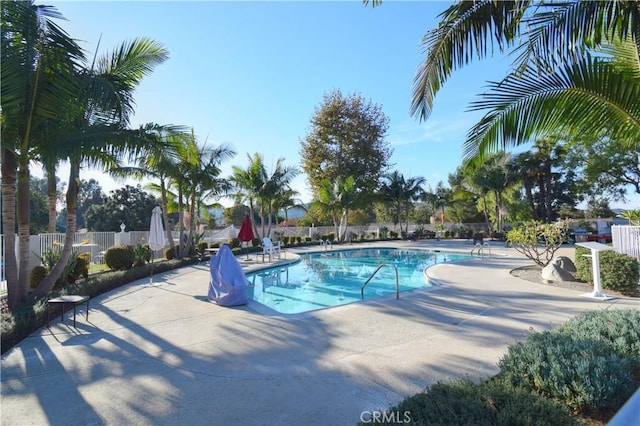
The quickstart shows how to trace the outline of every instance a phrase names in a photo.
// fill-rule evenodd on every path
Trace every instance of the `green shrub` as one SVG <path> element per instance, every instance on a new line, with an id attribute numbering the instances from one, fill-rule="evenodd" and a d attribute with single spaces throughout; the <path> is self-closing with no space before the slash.
<path id="1" fill-rule="evenodd" d="M 230 246 L 231 249 L 237 248 L 241 247 L 241 240 L 238 238 L 231 238 L 229 239 L 228 239 L 226 244 Z"/>
<path id="2" fill-rule="evenodd" d="M 575 251 L 574 260 L 575 258 L 576 273 L 575 275 L 577 279 L 587 282 L 591 282 L 592 271 L 591 258 L 586 256 L 591 254 L 591 250 L 580 246 L 576 246 Z"/>
<path id="3" fill-rule="evenodd" d="M 628 294 L 632 293 L 637 289 L 640 278 L 640 270 L 638 260 L 630 256 L 612 251 L 600 252 L 600 271 L 602 288 L 618 291 Z"/>
<path id="4" fill-rule="evenodd" d="M 166 259 L 168 260 L 172 260 L 176 258 L 176 256 L 175 249 L 173 249 L 170 247 L 166 249 L 164 254 Z"/>
<path id="5" fill-rule="evenodd" d="M 399 234 L 397 233 L 399 232 L 393 231 L 389 231 L 389 237 L 392 239 L 397 239 Z"/>
<path id="6" fill-rule="evenodd" d="M 73 277 L 73 281 L 81 277 L 88 278 L 89 271 L 89 267 L 91 262 L 91 253 L 79 253 L 76 257 L 76 263 L 72 273 Z"/>
<path id="7" fill-rule="evenodd" d="M 47 269 L 43 265 L 38 265 L 33 268 L 30 272 L 29 278 L 29 282 L 30 288 L 35 289 L 40 283 L 46 277 L 48 273 Z"/>
<path id="8" fill-rule="evenodd" d="M 138 244 L 134 248 L 134 260 L 133 265 L 137 267 L 141 266 L 151 261 L 152 253 L 151 248 L 147 245 Z"/>
<path id="9" fill-rule="evenodd" d="M 424 425 L 577 425 L 576 421 L 565 408 L 543 397 L 513 386 L 504 381 L 490 380 L 477 384 L 468 379 L 458 379 L 447 383 L 441 382 L 436 383 L 428 390 L 405 399 L 400 404 L 387 410 L 387 419 L 392 418 L 396 420 L 374 424 L 402 424 L 405 415 L 410 418 L 411 424 Z M 364 419 L 361 425 L 365 425 L 368 419 Z M 389 415 L 395 413 L 395 418 Z"/>
<path id="10" fill-rule="evenodd" d="M 261 240 L 258 238 L 253 238 L 251 241 L 251 243 L 253 247 L 257 247 L 261 246 Z"/>
<path id="11" fill-rule="evenodd" d="M 640 278 L 640 263 L 633 257 L 610 250 L 610 251 L 599 252 L 600 274 L 602 289 L 608 289 L 628 294 L 636 292 Z M 578 279 L 592 283 L 593 282 L 591 257 L 586 257 L 582 254 L 590 254 L 591 250 L 583 247 L 576 247 L 575 257 L 577 270 L 576 275 Z"/>
<path id="12" fill-rule="evenodd" d="M 603 340 L 624 357 L 635 359 L 636 365 L 640 366 L 640 310 L 634 309 L 613 309 L 607 310 L 589 311 L 566 322 L 555 328 L 554 332 L 571 337 L 573 336 L 582 339 Z"/>
<path id="13" fill-rule="evenodd" d="M 113 246 L 108 249 L 105 254 L 104 258 L 105 262 L 109 268 L 115 271 L 119 270 L 123 270 L 130 269 L 133 265 L 135 258 L 135 254 L 133 248 L 130 246 Z"/>
<path id="14" fill-rule="evenodd" d="M 208 243 L 204 241 L 200 241 L 198 244 L 198 252 L 202 254 L 204 254 L 206 249 L 209 247 Z"/>
<path id="15" fill-rule="evenodd" d="M 502 377 L 512 385 L 522 387 L 530 391 L 539 393 L 563 404 L 576 412 L 598 408 L 619 408 L 631 395 L 635 389 L 632 377 L 633 362 L 628 358 L 623 357 L 610 345 L 601 340 L 575 337 L 549 331 L 529 335 L 525 342 L 520 342 L 510 347 L 507 353 L 499 362 Z"/>

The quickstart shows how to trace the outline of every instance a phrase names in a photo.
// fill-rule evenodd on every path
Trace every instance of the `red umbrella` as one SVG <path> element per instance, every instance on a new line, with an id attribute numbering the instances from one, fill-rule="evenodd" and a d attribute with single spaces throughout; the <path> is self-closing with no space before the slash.
<path id="1" fill-rule="evenodd" d="M 249 216 L 250 215 L 246 214 L 237 237 L 243 242 L 247 243 L 247 259 L 249 258 L 248 253 L 248 242 L 254 239 L 254 235 L 252 229 L 251 221 Z"/>

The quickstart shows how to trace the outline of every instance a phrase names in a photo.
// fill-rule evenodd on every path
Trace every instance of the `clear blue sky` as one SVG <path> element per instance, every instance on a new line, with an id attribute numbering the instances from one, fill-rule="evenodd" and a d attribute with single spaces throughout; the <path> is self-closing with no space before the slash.
<path id="1" fill-rule="evenodd" d="M 307 134 L 311 117 L 327 92 L 339 89 L 345 94 L 356 93 L 380 105 L 391 121 L 387 139 L 394 151 L 390 162 L 405 176 L 424 176 L 431 187 L 444 180 L 461 163 L 461 148 L 467 130 L 480 119 L 481 113 L 465 112 L 470 102 L 485 89 L 486 82 L 500 80 L 505 74 L 509 58 L 496 58 L 476 63 L 454 74 L 438 95 L 432 117 L 422 124 L 409 115 L 413 78 L 422 56 L 420 42 L 426 31 L 436 26 L 438 14 L 446 9 L 448 2 L 387 2 L 378 8 L 364 7 L 359 1 L 287 2 L 219 2 L 41 1 L 55 7 L 68 19 L 60 25 L 89 52 L 95 52 L 101 36 L 99 52 L 110 51 L 124 41 L 143 36 L 155 39 L 169 50 L 170 58 L 143 81 L 135 95 L 137 108 L 132 126 L 150 122 L 191 126 L 201 142 L 230 145 L 239 154 L 223 166 L 225 177 L 231 173 L 231 165 L 247 166 L 247 154 L 262 153 L 268 167 L 283 156 L 287 165 L 299 165 L 300 140 Z M 123 185 L 103 175 L 83 170 L 81 179 L 97 178 L 106 193 Z M 302 174 L 293 184 L 305 202 L 311 199 Z"/>

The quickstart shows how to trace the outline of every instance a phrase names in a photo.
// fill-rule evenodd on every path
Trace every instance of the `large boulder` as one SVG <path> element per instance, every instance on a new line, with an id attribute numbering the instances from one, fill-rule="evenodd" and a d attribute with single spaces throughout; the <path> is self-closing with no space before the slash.
<path id="1" fill-rule="evenodd" d="M 576 281 L 571 273 L 552 261 L 552 262 L 543 268 L 541 273 L 542 279 L 546 282 L 557 282 Z"/>
<path id="2" fill-rule="evenodd" d="M 578 272 L 574 263 L 569 257 L 563 256 L 559 256 L 552 259 L 551 263 L 553 263 L 557 265 L 563 269 L 569 272 L 573 273 Z"/>

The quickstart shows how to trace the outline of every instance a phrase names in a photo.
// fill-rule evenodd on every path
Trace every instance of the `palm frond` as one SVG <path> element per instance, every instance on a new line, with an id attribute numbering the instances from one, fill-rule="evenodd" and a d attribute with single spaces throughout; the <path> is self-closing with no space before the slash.
<path id="1" fill-rule="evenodd" d="M 423 120 L 427 119 L 431 112 L 435 95 L 451 73 L 477 58 L 481 59 L 497 50 L 503 51 L 512 41 L 519 31 L 519 24 L 530 1 L 521 0 L 513 1 L 490 1 L 460 1 L 449 8 L 441 15 L 443 19 L 437 28 L 427 33 L 423 38 L 422 45 L 425 58 L 419 67 L 414 80 L 411 114 Z"/>
<path id="2" fill-rule="evenodd" d="M 488 153 L 527 142 L 537 135 L 561 131 L 577 135 L 587 135 L 605 131 L 609 137 L 625 141 L 631 146 L 640 140 L 640 85 L 620 74 L 613 71 L 609 62 L 587 56 L 556 70 L 558 71 L 540 76 L 536 70 L 528 70 L 521 77 L 513 73 L 500 83 L 492 83 L 490 92 L 482 96 L 482 100 L 473 103 L 470 110 L 491 110 L 469 131 L 463 150 L 465 159 L 480 158 Z"/>

